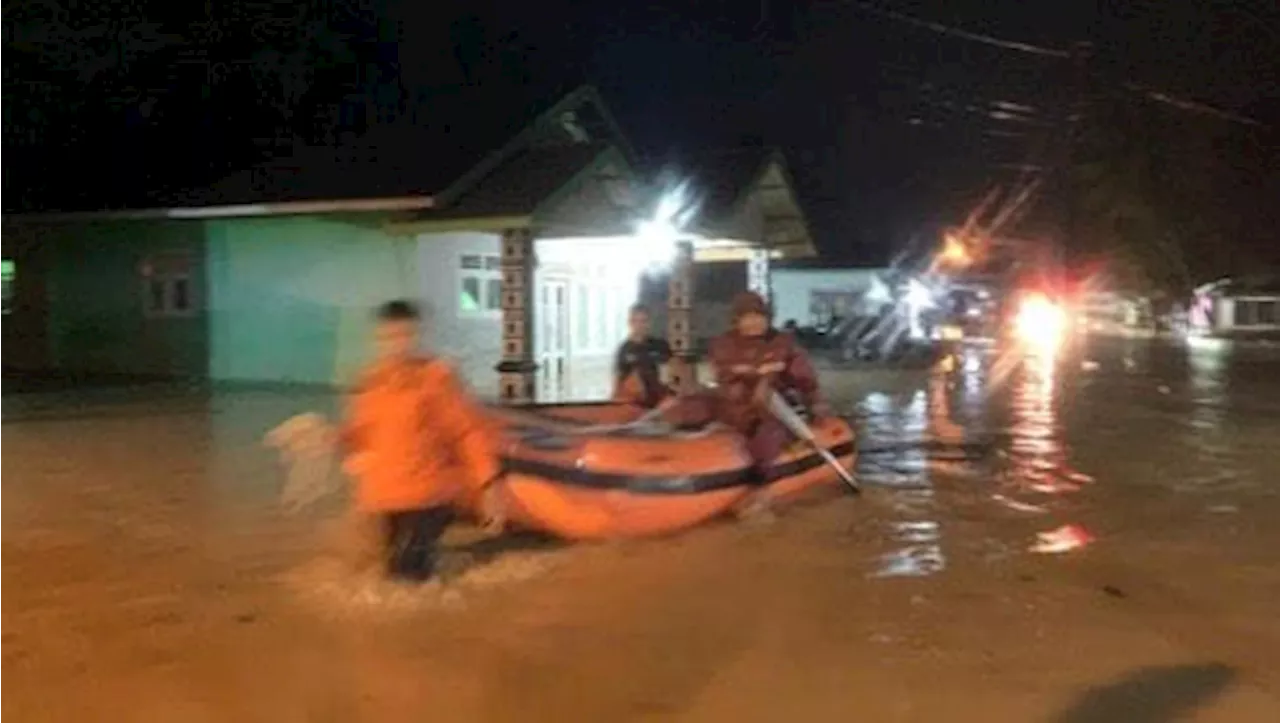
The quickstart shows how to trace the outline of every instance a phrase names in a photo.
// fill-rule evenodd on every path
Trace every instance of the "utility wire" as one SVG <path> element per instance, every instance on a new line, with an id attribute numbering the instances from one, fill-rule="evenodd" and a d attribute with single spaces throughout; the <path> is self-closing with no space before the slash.
<path id="1" fill-rule="evenodd" d="M 988 35 L 977 33 L 931 21 L 918 18 L 896 11 L 878 7 L 870 3 L 851 0 L 850 4 L 871 14 L 927 29 L 937 33 L 998 47 L 1046 57 L 1063 58 L 1071 58 L 1069 51 L 1045 47 L 1023 42 L 1007 40 Z"/>
<path id="2" fill-rule="evenodd" d="M 1070 51 L 1000 38 L 926 20 L 858 0 L 848 0 L 849 5 L 866 13 L 928 30 L 940 34 L 1004 49 L 1050 58 L 1067 59 L 1074 57 Z M 1208 104 L 1178 96 L 1168 92 L 1130 81 L 1119 84 L 1125 89 L 1145 99 L 1185 111 L 1213 117 L 1229 122 L 1261 128 L 1272 128 L 1267 124 L 1235 112 L 1224 110 Z"/>
<path id="3" fill-rule="evenodd" d="M 1267 124 L 1245 116 L 1211 106 L 1201 102 L 1174 96 L 1162 91 L 1132 82 L 1126 82 L 1125 88 L 1150 100 L 1188 111 L 1216 117 L 1220 119 L 1240 124 L 1263 128 L 1270 128 Z"/>

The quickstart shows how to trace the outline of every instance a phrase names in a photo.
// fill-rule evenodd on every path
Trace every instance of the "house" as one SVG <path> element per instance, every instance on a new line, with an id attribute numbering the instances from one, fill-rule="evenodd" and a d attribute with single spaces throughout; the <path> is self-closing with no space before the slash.
<path id="1" fill-rule="evenodd" d="M 772 273 L 775 318 L 781 323 L 794 321 L 800 326 L 825 327 L 837 319 L 873 315 L 879 312 L 881 305 L 891 301 L 884 268 L 775 268 Z"/>
<path id="2" fill-rule="evenodd" d="M 421 300 L 430 312 L 435 346 L 453 358 L 477 390 L 512 402 L 605 394 L 609 354 L 623 335 L 626 307 L 637 298 L 640 274 L 656 256 L 667 262 L 658 282 L 667 288 L 667 322 L 673 347 L 693 352 L 695 262 L 703 258 L 765 264 L 770 256 L 813 252 L 809 236 L 781 231 L 798 223 L 767 218 L 779 193 L 795 201 L 776 157 L 745 187 L 727 189 L 729 216 L 653 241 L 636 234 L 636 221 L 653 215 L 653 195 L 636 172 L 630 147 L 595 89 L 583 87 L 544 103 L 514 99 L 506 112 L 473 119 L 463 95 L 423 122 L 386 127 L 336 149 L 307 149 L 198 191 L 149 200 L 132 208 L 5 216 L 3 235 L 8 298 L 3 328 L 5 369 L 103 374 L 177 376 L 223 381 L 345 384 L 364 361 L 372 307 L 397 296 Z M 458 142 L 461 123 L 468 123 L 467 144 Z"/>
<path id="3" fill-rule="evenodd" d="M 1192 333 L 1213 336 L 1246 336 L 1275 335 L 1280 332 L 1280 284 L 1275 279 L 1260 276 L 1246 279 L 1224 279 L 1198 287 L 1194 292 L 1188 315 L 1188 323 Z"/>
<path id="4" fill-rule="evenodd" d="M 746 287 L 773 296 L 772 265 L 776 262 L 812 258 L 817 255 L 808 222 L 796 195 L 795 186 L 783 154 L 774 148 L 750 147 L 697 154 L 679 162 L 674 176 L 690 189 L 691 203 L 698 213 L 691 228 L 698 238 L 693 285 L 697 300 L 691 319 L 697 344 L 726 330 L 732 296 Z M 660 284 L 647 286 L 641 294 L 650 307 L 658 308 L 663 291 Z"/>

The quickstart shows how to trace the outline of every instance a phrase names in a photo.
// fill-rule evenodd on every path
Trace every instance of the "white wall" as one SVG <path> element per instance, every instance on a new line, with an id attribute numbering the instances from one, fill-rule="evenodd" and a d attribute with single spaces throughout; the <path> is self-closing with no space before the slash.
<path id="1" fill-rule="evenodd" d="M 1235 326 L 1234 299 L 1223 297 L 1219 297 L 1215 299 L 1215 311 L 1213 321 L 1213 328 L 1218 331 L 1228 330 Z"/>
<path id="2" fill-rule="evenodd" d="M 625 245 L 632 241 L 628 236 L 603 239 L 538 239 L 537 252 L 539 260 L 538 280 L 549 279 L 568 280 L 570 285 L 569 314 L 569 352 L 575 360 L 594 357 L 605 358 L 613 354 L 625 336 L 627 310 L 638 298 L 641 270 L 639 261 L 633 264 L 625 261 Z"/>
<path id="3" fill-rule="evenodd" d="M 884 269 L 870 268 L 823 269 L 788 269 L 774 267 L 771 274 L 771 281 L 776 322 L 780 325 L 793 318 L 802 326 L 810 323 L 810 310 L 811 292 L 818 291 L 864 293 L 870 286 L 873 278 L 882 273 Z"/>
<path id="4" fill-rule="evenodd" d="M 1227 298 L 1220 298 L 1218 302 L 1222 310 L 1219 317 L 1219 329 L 1251 331 L 1268 331 L 1280 328 L 1280 324 L 1277 320 L 1277 311 L 1280 307 L 1280 297 L 1268 296 L 1238 296 Z"/>
<path id="5" fill-rule="evenodd" d="M 475 232 L 420 234 L 417 239 L 417 258 L 418 294 L 428 308 L 430 316 L 430 344 L 441 355 L 451 359 L 476 392 L 491 397 L 497 395 L 497 373 L 495 368 L 501 358 L 501 314 L 496 300 L 489 301 L 490 280 L 501 279 L 498 268 L 462 269 L 463 257 L 480 256 L 482 266 L 494 266 L 493 260 L 500 255 L 501 242 L 498 234 Z M 470 294 L 464 294 L 463 279 L 468 276 L 477 279 L 480 293 L 479 308 L 470 308 Z"/>

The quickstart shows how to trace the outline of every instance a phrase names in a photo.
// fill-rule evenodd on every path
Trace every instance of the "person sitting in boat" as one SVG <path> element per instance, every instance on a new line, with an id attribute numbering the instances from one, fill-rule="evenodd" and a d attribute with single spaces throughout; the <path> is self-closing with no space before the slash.
<path id="1" fill-rule="evenodd" d="M 650 409 L 656 408 L 673 397 L 675 391 L 663 383 L 661 376 L 661 367 L 672 359 L 672 351 L 667 341 L 650 335 L 651 318 L 648 308 L 641 304 L 635 304 L 630 308 L 628 316 L 628 335 L 616 353 L 614 367 L 614 384 L 613 399 Z"/>
<path id="2" fill-rule="evenodd" d="M 777 391 L 815 417 L 825 414 L 819 399 L 817 376 L 806 354 L 792 336 L 773 328 L 767 302 L 758 294 L 748 291 L 738 295 L 732 302 L 732 328 L 713 341 L 710 350 L 710 360 L 718 391 L 717 416 L 721 422 L 736 429 L 747 438 L 749 451 L 761 476 L 783 451 L 793 437 L 786 427 L 767 410 L 772 392 Z"/>

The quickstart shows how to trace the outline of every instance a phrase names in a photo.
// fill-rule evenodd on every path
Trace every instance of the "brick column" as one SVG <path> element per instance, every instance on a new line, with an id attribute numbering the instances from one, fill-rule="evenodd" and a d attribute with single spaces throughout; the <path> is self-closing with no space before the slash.
<path id="1" fill-rule="evenodd" d="M 747 288 L 759 294 L 767 301 L 771 301 L 770 264 L 769 252 L 767 248 L 756 247 L 751 250 L 751 254 L 747 263 Z"/>
<path id="2" fill-rule="evenodd" d="M 671 267 L 668 290 L 668 342 L 676 358 L 687 362 L 687 370 L 692 379 L 683 379 L 679 365 L 672 367 L 671 382 L 678 387 L 687 382 L 696 381 L 696 359 L 692 319 L 694 298 L 694 263 L 692 241 L 682 241 L 677 244 L 676 255 Z"/>
<path id="3" fill-rule="evenodd" d="M 499 373 L 499 394 L 501 403 L 517 405 L 534 402 L 537 365 L 534 361 L 533 337 L 535 308 L 534 299 L 534 273 L 536 258 L 533 233 L 526 229 L 508 229 L 502 233 L 501 250 L 502 288 L 501 306 L 502 318 L 502 338 L 501 361 L 496 368 Z"/>

